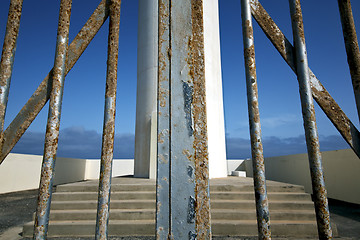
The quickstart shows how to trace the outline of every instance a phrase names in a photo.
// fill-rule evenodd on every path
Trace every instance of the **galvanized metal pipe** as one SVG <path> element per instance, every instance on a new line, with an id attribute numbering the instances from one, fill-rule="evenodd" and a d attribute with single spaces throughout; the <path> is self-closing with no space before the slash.
<path id="1" fill-rule="evenodd" d="M 116 96 L 117 84 L 118 51 L 119 47 L 119 35 L 120 13 L 121 0 L 110 0 L 110 20 L 109 25 L 108 48 L 107 73 L 106 82 L 105 104 L 104 119 L 102 142 L 102 147 L 101 162 L 99 182 L 98 198 L 97 215 L 95 239 L 107 239 L 108 235 L 108 228 L 110 204 L 111 178 L 112 174 L 112 167 L 114 143 L 115 125 Z"/>
<path id="2" fill-rule="evenodd" d="M 52 88 L 50 98 L 50 102 L 47 126 L 45 140 L 44 153 L 39 190 L 39 194 L 34 227 L 34 239 L 47 239 L 47 234 L 49 217 L 53 183 L 54 171 L 58 142 L 60 122 L 62 100 L 65 76 L 65 67 L 68 45 L 69 30 L 72 0 L 62 0 L 60 6 L 59 20 L 57 38 L 55 61 L 53 71 Z"/>
<path id="3" fill-rule="evenodd" d="M 9 10 L 5 37 L 3 45 L 1 60 L 0 65 L 0 150 L 3 144 L 4 136 L 4 122 L 9 92 L 11 79 L 14 60 L 15 56 L 17 39 L 19 31 L 20 21 L 22 9 L 23 0 L 11 0 Z"/>
<path id="4" fill-rule="evenodd" d="M 355 25 L 352 12 L 351 4 L 350 0 L 338 0 L 340 14 L 343 32 L 344 39 L 346 50 L 347 55 L 347 59 L 350 71 L 355 98 L 359 119 L 360 121 L 360 57 L 359 46 L 356 31 Z"/>
<path id="5" fill-rule="evenodd" d="M 170 148 L 170 99 L 170 63 L 171 58 L 170 37 L 170 0 L 159 0 L 158 3 L 158 55 L 158 77 L 157 110 L 158 117 L 157 128 L 158 139 L 157 140 L 157 172 L 156 211 L 156 239 L 159 240 L 168 238 L 170 231 L 170 160 L 171 155 Z"/>
<path id="6" fill-rule="evenodd" d="M 15 145 L 50 98 L 51 81 L 53 73 L 52 69 L 35 91 L 28 101 L 10 124 L 4 133 L 4 141 L 0 156 L 0 163 L 2 162 Z M 109 11 L 105 4 L 110 0 L 102 0 L 98 6 L 70 45 L 68 51 L 68 57 L 66 63 L 66 70 L 65 75 L 70 71 L 92 40 L 108 17 Z"/>
<path id="7" fill-rule="evenodd" d="M 204 56 L 203 1 L 195 0 L 178 1 L 174 0 L 160 0 L 159 5 L 159 59 L 158 122 L 158 128 L 157 217 L 156 229 L 157 239 L 211 239 L 210 209 L 208 157 L 207 142 L 205 83 Z"/>
<path id="8" fill-rule="evenodd" d="M 332 230 L 330 224 L 330 218 L 324 178 L 319 144 L 314 107 L 309 78 L 310 78 L 308 64 L 305 40 L 304 30 L 300 0 L 289 0 L 292 24 L 294 44 L 296 53 L 296 70 L 299 82 L 300 94 L 306 139 L 309 161 L 311 173 L 312 185 L 319 237 L 321 239 L 332 239 Z"/>
<path id="9" fill-rule="evenodd" d="M 241 0 L 242 26 L 243 34 L 245 67 L 247 92 L 249 117 L 251 143 L 251 147 L 253 167 L 254 184 L 257 218 L 259 239 L 271 239 L 270 219 L 266 186 L 265 169 L 261 136 L 260 113 L 259 115 L 258 95 L 257 82 L 255 58 L 254 41 L 250 5 L 248 0 Z"/>
<path id="10" fill-rule="evenodd" d="M 359 132 L 354 125 L 346 115 L 312 71 L 309 68 L 310 76 L 310 83 L 313 97 L 330 120 L 359 158 L 360 158 L 360 136 Z M 270 16 L 262 6 L 258 0 L 250 0 L 252 14 L 261 28 L 288 65 L 295 72 L 294 48 L 275 23 Z"/>

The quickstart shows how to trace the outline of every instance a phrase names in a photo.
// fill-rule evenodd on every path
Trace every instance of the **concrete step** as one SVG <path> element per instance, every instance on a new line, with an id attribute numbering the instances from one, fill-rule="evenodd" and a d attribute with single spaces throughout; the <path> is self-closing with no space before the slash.
<path id="1" fill-rule="evenodd" d="M 69 221 L 90 220 L 96 220 L 96 215 L 97 209 L 83 209 L 81 210 L 51 210 L 50 215 L 50 221 Z M 113 220 L 155 220 L 155 208 L 152 209 L 110 209 L 110 219 Z"/>
<path id="2" fill-rule="evenodd" d="M 141 185 L 137 184 L 112 184 L 111 187 L 111 191 L 114 192 L 121 192 L 126 191 L 124 192 L 139 191 L 143 192 L 148 191 L 156 191 L 156 186 L 153 184 L 145 184 Z M 72 184 L 60 185 L 56 187 L 56 192 L 97 192 L 98 190 L 98 184 L 92 183 L 94 184 L 86 184 L 88 185 L 82 184 Z"/>
<path id="3" fill-rule="evenodd" d="M 53 194 L 53 201 L 65 201 L 88 200 L 97 200 L 98 196 L 98 192 L 57 192 Z M 111 201 L 116 200 L 128 200 L 135 199 L 139 200 L 144 199 L 156 199 L 156 192 L 144 192 L 140 191 L 136 192 L 124 192 L 111 192 Z M 210 192 L 211 199 L 218 200 L 222 199 L 223 200 L 254 200 L 255 198 L 254 192 Z M 268 195 L 269 200 L 282 200 L 307 201 L 312 199 L 309 194 L 293 192 L 269 192 Z"/>
<path id="4" fill-rule="evenodd" d="M 87 209 L 83 210 L 51 210 L 50 217 L 50 221 L 68 221 L 91 220 L 96 220 L 96 209 Z M 155 209 L 110 209 L 110 220 L 155 220 Z M 211 220 L 256 220 L 256 210 L 244 210 L 222 209 L 211 209 Z M 287 210 L 288 211 L 270 211 L 271 220 L 288 220 L 292 221 L 296 220 L 303 221 L 316 221 L 314 211 Z"/>
<path id="5" fill-rule="evenodd" d="M 51 205 L 51 209 L 56 210 L 64 210 L 97 209 L 97 200 L 83 200 L 81 201 L 52 201 Z M 150 200 L 112 200 L 110 204 L 111 209 L 155 209 L 156 202 L 155 199 Z M 314 210 L 314 204 L 310 201 L 277 201 L 269 200 L 269 206 L 270 210 Z M 250 209 L 255 209 L 255 200 L 211 200 L 211 209 Z"/>
<path id="6" fill-rule="evenodd" d="M 81 201 L 52 201 L 51 205 L 51 209 L 56 210 L 65 210 L 76 209 L 80 210 L 81 209 L 97 209 L 97 200 L 83 200 Z M 135 200 L 131 201 L 127 200 L 111 200 L 111 209 L 155 209 L 156 201 L 153 199 L 149 200 Z"/>
<path id="7" fill-rule="evenodd" d="M 226 184 L 218 184 L 214 185 L 210 185 L 210 192 L 234 192 L 232 191 L 239 192 L 249 192 L 254 191 L 254 186 L 251 184 L 234 185 Z M 268 193 L 275 192 L 300 192 L 304 193 L 304 191 L 305 191 L 303 186 L 286 184 L 278 184 L 276 185 L 267 185 L 267 191 Z"/>
<path id="8" fill-rule="evenodd" d="M 54 222 L 50 221 L 48 236 L 55 237 L 93 237 L 95 232 L 95 221 L 56 221 Z M 130 221 L 128 220 L 109 220 L 109 236 L 154 236 L 155 232 L 155 221 L 143 220 Z M 212 231 L 214 236 L 253 236 L 257 235 L 257 224 L 255 220 L 245 220 L 231 221 L 231 222 L 224 220 L 212 220 Z M 272 236 L 293 236 L 302 237 L 313 236 L 317 234 L 316 222 L 312 221 L 272 221 L 271 224 Z M 31 237 L 33 230 L 33 222 L 25 224 L 23 231 L 23 237 Z"/>
<path id="9" fill-rule="evenodd" d="M 67 201 L 86 200 L 97 200 L 98 198 L 98 193 L 96 192 L 58 192 L 53 194 L 53 200 L 56 201 Z M 110 196 L 111 197 L 111 201 L 116 200 L 130 200 L 135 199 L 137 200 L 156 199 L 156 193 L 154 192 L 143 192 L 137 191 L 139 192 L 112 192 Z"/>
<path id="10" fill-rule="evenodd" d="M 271 221 L 271 229 L 273 237 L 278 236 L 286 236 L 307 237 L 312 237 L 317 235 L 317 229 L 316 222 L 312 221 Z M 231 221 L 231 222 L 224 220 L 213 220 L 212 223 L 212 230 L 214 236 L 253 236 L 257 235 L 257 225 L 256 220 L 249 220 Z"/>
<path id="11" fill-rule="evenodd" d="M 254 192 L 211 192 L 210 194 L 210 198 L 214 200 L 255 200 L 255 196 Z M 300 201 L 311 201 L 311 197 L 309 194 L 293 192 L 271 192 L 267 194 L 270 201 L 273 200 L 286 200 L 291 201 L 289 200 Z"/>
<path id="12" fill-rule="evenodd" d="M 296 221 L 316 221 L 315 211 L 311 210 L 285 210 L 287 211 L 279 210 L 270 210 L 270 217 L 271 221 L 275 220 L 278 221 L 283 220 Z M 211 219 L 214 220 L 256 220 L 256 210 L 247 210 L 221 209 L 211 209 Z"/>
<path id="13" fill-rule="evenodd" d="M 295 210 L 293 209 L 300 210 L 314 210 L 314 206 L 313 202 L 307 201 L 275 201 L 269 200 L 269 209 L 272 210 Z M 211 208 L 214 209 L 255 209 L 255 201 L 247 200 L 211 200 Z"/>
<path id="14" fill-rule="evenodd" d="M 98 192 L 98 185 L 95 181 L 91 183 L 85 184 L 80 183 L 72 184 L 60 185 L 56 187 L 56 192 Z M 112 192 L 119 192 L 126 191 L 124 192 L 139 191 L 143 192 L 148 191 L 156 191 L 155 184 L 141 184 L 143 185 L 135 184 L 112 184 L 111 188 Z M 229 184 L 217 184 L 215 185 L 210 185 L 210 191 L 221 192 L 229 192 L 233 191 L 240 192 L 250 192 L 255 190 L 252 184 L 233 185 Z M 267 186 L 267 192 L 304 192 L 304 187 L 297 185 L 282 184 L 272 185 L 271 184 Z"/>

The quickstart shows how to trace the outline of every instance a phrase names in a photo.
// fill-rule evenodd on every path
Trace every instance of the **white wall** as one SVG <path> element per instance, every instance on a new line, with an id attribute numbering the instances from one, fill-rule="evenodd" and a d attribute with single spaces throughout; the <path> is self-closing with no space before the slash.
<path id="1" fill-rule="evenodd" d="M 350 148 L 342 150 L 322 152 L 322 160 L 326 186 L 329 198 L 360 204 L 360 189 L 357 184 L 360 182 L 360 160 Z M 312 193 L 310 172 L 307 154 L 299 154 L 293 155 L 267 158 L 265 159 L 266 175 L 266 179 L 299 185 L 303 185 L 307 193 Z M 248 178 L 252 176 L 252 165 L 250 160 L 246 161 L 246 170 Z"/>
<path id="2" fill-rule="evenodd" d="M 4 193 L 27 190 L 39 188 L 42 161 L 43 157 L 38 155 L 31 155 L 10 153 L 0 166 L 0 193 Z M 54 185 L 55 185 L 99 178 L 100 160 L 96 159 L 95 160 L 66 158 L 57 158 L 55 166 L 55 170 Z M 132 175 L 134 171 L 134 159 L 114 159 L 113 164 L 113 171 L 112 176 L 114 177 L 119 176 Z"/>
<path id="3" fill-rule="evenodd" d="M 41 170 L 42 156 L 31 155 L 15 154 L 10 153 L 3 162 L 0 166 L 0 193 L 4 193 L 16 191 L 35 189 L 39 187 L 40 175 Z"/>

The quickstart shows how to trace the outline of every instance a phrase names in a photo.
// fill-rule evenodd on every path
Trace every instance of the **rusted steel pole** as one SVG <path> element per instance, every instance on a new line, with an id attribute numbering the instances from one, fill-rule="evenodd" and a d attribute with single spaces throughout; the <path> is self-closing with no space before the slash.
<path id="1" fill-rule="evenodd" d="M 354 151 L 360 159 L 360 136 L 359 132 L 354 125 L 319 80 L 309 68 L 310 76 L 310 83 L 313 97 L 344 139 Z M 252 14 L 255 19 L 266 35 L 283 58 L 293 71 L 296 72 L 294 54 L 295 51 L 292 45 L 262 6 L 258 0 L 250 0 Z"/>
<path id="2" fill-rule="evenodd" d="M 159 5 L 159 59 L 158 122 L 158 139 L 157 194 L 156 239 L 211 239 L 210 206 L 209 183 L 209 170 L 207 142 L 207 128 L 205 86 L 204 30 L 203 25 L 203 0 L 160 0 Z"/>
<path id="3" fill-rule="evenodd" d="M 47 234 L 49 217 L 53 183 L 54 171 L 58 142 L 60 122 L 62 100 L 65 76 L 65 67 L 68 45 L 69 30 L 72 0 L 62 0 L 60 4 L 60 8 L 58 28 L 56 50 L 55 61 L 53 71 L 52 89 L 51 90 L 48 119 L 45 140 L 44 152 L 39 191 L 36 215 L 34 229 L 34 239 L 47 239 Z"/>
<path id="4" fill-rule="evenodd" d="M 156 240 L 168 239 L 170 231 L 170 180 L 170 147 L 170 115 L 170 62 L 171 58 L 170 37 L 170 0 L 159 0 L 158 3 L 158 94 L 157 111 L 158 115 L 157 130 L 158 137 L 157 142 L 157 169 L 156 214 Z"/>
<path id="5" fill-rule="evenodd" d="M 341 20 L 346 51 L 347 55 L 347 59 L 350 71 L 355 98 L 359 119 L 360 121 L 360 59 L 359 46 L 356 31 L 355 25 L 352 12 L 351 4 L 350 0 L 338 0 L 339 9 L 340 13 Z"/>
<path id="6" fill-rule="evenodd" d="M 99 184 L 97 214 L 95 239 L 107 239 L 108 235 L 108 225 L 109 219 L 110 199 L 113 153 L 114 145 L 115 123 L 116 100 L 117 80 L 118 54 L 119 44 L 119 35 L 120 13 L 121 0 L 110 0 L 110 20 L 109 25 L 108 48 L 107 73 L 106 80 L 105 106 L 102 142 L 102 147 L 101 162 Z"/>
<path id="7" fill-rule="evenodd" d="M 0 156 L 0 163 L 2 162 L 18 141 L 44 106 L 50 97 L 50 87 L 53 71 L 52 69 L 35 91 L 28 101 L 7 128 L 4 133 L 4 141 Z M 68 57 L 66 63 L 66 70 L 65 75 L 70 71 L 92 40 L 108 17 L 109 10 L 106 6 L 107 0 L 102 0 L 98 6 L 70 45 L 68 51 Z"/>
<path id="8" fill-rule="evenodd" d="M 5 36 L 2 53 L 0 65 L 0 150 L 3 144 L 4 136 L 4 122 L 9 92 L 11 79 L 14 60 L 15 56 L 17 39 L 19 31 L 20 21 L 22 9 L 23 0 L 11 0 L 9 10 Z"/>
<path id="9" fill-rule="evenodd" d="M 266 186 L 265 169 L 261 136 L 260 113 L 259 115 L 258 96 L 256 68 L 255 59 L 254 40 L 250 5 L 248 0 L 241 0 L 242 26 L 243 34 L 245 67 L 249 117 L 251 144 L 252 159 L 253 165 L 254 186 L 256 203 L 256 207 L 259 239 L 271 239 L 270 219 Z"/>
<path id="10" fill-rule="evenodd" d="M 332 239 L 332 231 L 330 223 L 330 217 L 329 213 L 328 202 L 325 185 L 318 137 L 315 114 L 311 89 L 309 79 L 310 79 L 307 56 L 302 15 L 300 0 L 289 0 L 292 24 L 294 44 L 296 53 L 296 70 L 298 78 L 303 117 L 310 168 L 311 172 L 312 185 L 319 237 L 321 239 Z"/>

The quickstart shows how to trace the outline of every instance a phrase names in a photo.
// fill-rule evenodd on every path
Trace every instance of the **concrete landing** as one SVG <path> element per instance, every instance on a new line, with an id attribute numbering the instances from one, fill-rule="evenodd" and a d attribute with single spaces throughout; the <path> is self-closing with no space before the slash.
<path id="1" fill-rule="evenodd" d="M 126 177 L 112 178 L 112 187 L 109 230 L 109 236 L 131 236 L 154 236 L 155 228 L 155 180 Z M 214 236 L 242 236 L 252 237 L 257 235 L 257 229 L 254 194 L 253 189 L 253 179 L 242 177 L 229 177 L 217 179 L 210 179 L 212 230 Z M 57 187 L 53 197 L 50 216 L 49 237 L 90 237 L 94 236 L 96 213 L 98 181 L 87 181 L 85 182 L 62 185 Z M 293 237 L 316 238 L 317 234 L 316 222 L 313 204 L 310 195 L 305 193 L 302 186 L 292 185 L 271 181 L 267 181 L 272 234 L 275 237 L 282 237 L 289 238 Z M 24 237 L 32 237 L 33 221 L 24 225 L 23 231 Z"/>

